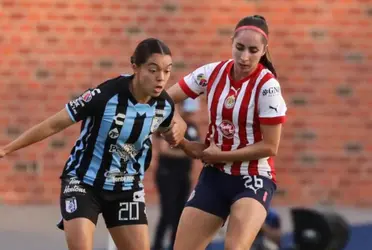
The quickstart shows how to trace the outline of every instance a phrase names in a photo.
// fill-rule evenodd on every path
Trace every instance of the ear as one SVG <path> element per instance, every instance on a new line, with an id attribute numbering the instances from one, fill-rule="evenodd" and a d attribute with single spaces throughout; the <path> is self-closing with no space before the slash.
<path id="1" fill-rule="evenodd" d="M 132 64 L 131 65 L 134 73 L 137 73 L 139 69 L 139 67 L 135 64 L 134 63 Z"/>
<path id="2" fill-rule="evenodd" d="M 263 56 L 267 53 L 268 49 L 268 45 L 265 45 L 264 48 L 262 56 Z"/>

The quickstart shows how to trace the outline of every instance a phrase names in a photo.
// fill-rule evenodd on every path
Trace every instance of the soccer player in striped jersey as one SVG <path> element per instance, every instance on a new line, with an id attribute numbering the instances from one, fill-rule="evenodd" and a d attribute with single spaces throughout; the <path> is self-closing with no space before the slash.
<path id="1" fill-rule="evenodd" d="M 269 34 L 267 22 L 262 16 L 250 16 L 243 19 L 237 24 L 232 40 L 232 59 L 208 64 L 197 69 L 185 77 L 169 89 L 168 93 L 176 103 L 190 97 L 194 98 L 204 93 L 207 97 L 209 116 L 209 126 L 205 144 L 196 143 L 185 140 L 179 144 L 190 156 L 201 159 L 205 165 L 202 171 L 197 185 L 191 195 L 183 212 L 178 229 L 175 245 L 175 250 L 197 250 L 205 248 L 229 216 L 225 245 L 225 249 L 250 249 L 252 243 L 265 220 L 271 199 L 276 188 L 276 175 L 273 158 L 277 154 L 280 140 L 282 124 L 285 120 L 286 105 L 281 93 L 280 85 L 276 78 L 276 72 L 270 60 L 268 48 Z M 163 136 L 172 144 L 178 143 L 172 139 L 172 131 L 180 128 L 183 124 L 179 123 Z"/>
<path id="2" fill-rule="evenodd" d="M 143 180 L 145 171 L 149 166 L 151 159 L 151 136 L 156 131 L 164 132 L 171 127 L 171 123 L 174 113 L 174 104 L 172 100 L 164 90 L 166 84 L 170 76 L 172 65 L 171 53 L 167 45 L 159 40 L 151 38 L 139 43 L 131 59 L 134 75 L 123 75 L 106 81 L 95 88 L 89 89 L 76 99 L 69 102 L 63 110 L 27 131 L 17 139 L 0 150 L 0 157 L 53 135 L 73 124 L 81 121 L 81 132 L 64 167 L 61 177 L 62 184 L 60 200 L 60 206 L 63 219 L 59 224 L 59 228 L 64 229 L 69 250 L 91 250 L 93 246 L 93 235 L 98 216 L 101 212 L 107 227 L 116 245 L 119 250 L 146 250 L 150 249 L 145 204 Z"/>

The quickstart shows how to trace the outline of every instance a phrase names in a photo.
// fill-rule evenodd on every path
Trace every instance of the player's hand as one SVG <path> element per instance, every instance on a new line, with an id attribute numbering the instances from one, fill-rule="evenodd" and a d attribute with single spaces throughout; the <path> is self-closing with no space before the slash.
<path id="1" fill-rule="evenodd" d="M 4 157 L 6 154 L 5 150 L 1 149 L 0 150 L 0 159 Z"/>
<path id="2" fill-rule="evenodd" d="M 184 138 L 185 133 L 187 128 L 187 125 L 184 120 L 180 117 L 175 117 L 173 121 L 172 127 L 170 130 L 166 132 L 161 134 L 164 139 L 169 143 L 171 147 L 176 147 Z"/>
<path id="3" fill-rule="evenodd" d="M 214 164 L 215 163 L 220 163 L 219 157 L 221 153 L 221 149 L 215 144 L 213 137 L 210 137 L 209 142 L 210 140 L 210 146 L 204 150 L 202 154 L 201 159 L 204 163 Z"/>

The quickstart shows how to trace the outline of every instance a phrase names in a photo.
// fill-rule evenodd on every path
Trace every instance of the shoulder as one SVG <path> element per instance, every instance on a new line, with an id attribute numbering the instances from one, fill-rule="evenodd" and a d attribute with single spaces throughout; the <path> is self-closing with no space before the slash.
<path id="1" fill-rule="evenodd" d="M 168 101 L 169 105 L 173 106 L 172 107 L 174 106 L 174 102 L 173 100 L 165 90 L 163 90 L 161 94 L 157 97 L 158 101 L 160 98 L 160 100 L 164 100 L 167 104 Z"/>
<path id="2" fill-rule="evenodd" d="M 196 70 L 203 71 L 202 73 L 204 73 L 209 76 L 216 70 L 218 70 L 224 68 L 228 63 L 232 61 L 233 60 L 226 60 L 222 61 L 219 61 L 210 63 L 203 65 Z"/>

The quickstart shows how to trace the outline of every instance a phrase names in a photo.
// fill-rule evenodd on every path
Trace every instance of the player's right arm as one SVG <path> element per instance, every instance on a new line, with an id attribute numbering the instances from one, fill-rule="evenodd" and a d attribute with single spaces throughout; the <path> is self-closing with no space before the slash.
<path id="1" fill-rule="evenodd" d="M 182 149 L 188 156 L 194 159 L 200 159 L 203 153 L 203 151 L 208 147 L 203 143 L 202 143 L 195 141 L 190 141 L 185 138 L 178 146 L 178 148 Z"/>
<path id="2" fill-rule="evenodd" d="M 74 123 L 71 119 L 66 109 L 63 109 L 54 115 L 45 120 L 29 129 L 22 134 L 15 140 L 10 143 L 0 150 L 0 158 L 10 153 L 40 141 L 52 135 L 57 133 L 66 128 Z"/>
<path id="3" fill-rule="evenodd" d="M 61 131 L 71 125 L 90 116 L 94 115 L 95 110 L 99 107 L 101 94 L 104 84 L 102 84 L 95 89 L 89 89 L 82 94 L 74 100 L 70 101 L 63 110 L 62 110 L 38 124 L 29 129 L 22 134 L 15 140 L 10 143 L 0 150 L 0 158 L 10 153 L 28 146 L 40 141 Z"/>

